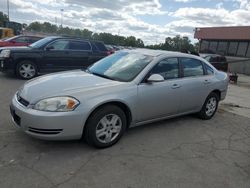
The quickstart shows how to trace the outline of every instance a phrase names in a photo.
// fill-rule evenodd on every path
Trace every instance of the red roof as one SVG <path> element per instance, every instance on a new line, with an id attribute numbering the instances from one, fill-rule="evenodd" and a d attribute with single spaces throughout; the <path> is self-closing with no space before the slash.
<path id="1" fill-rule="evenodd" d="M 210 39 L 229 40 L 250 40 L 250 26 L 234 26 L 232 27 L 212 27 L 200 28 L 196 28 L 195 31 L 194 38 L 201 39 Z"/>

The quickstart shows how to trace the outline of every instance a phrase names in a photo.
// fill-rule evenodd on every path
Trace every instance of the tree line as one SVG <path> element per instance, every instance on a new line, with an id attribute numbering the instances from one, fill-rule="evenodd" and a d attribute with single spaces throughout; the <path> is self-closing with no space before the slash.
<path id="1" fill-rule="evenodd" d="M 23 24 L 25 30 L 29 31 L 46 33 L 54 35 L 59 35 L 72 36 L 79 37 L 92 40 L 98 40 L 102 41 L 106 44 L 124 46 L 139 47 L 143 47 L 153 49 L 159 49 L 173 51 L 183 51 L 183 49 L 187 51 L 195 51 L 197 45 L 193 45 L 188 37 L 182 37 L 178 35 L 174 37 L 168 37 L 166 38 L 164 43 L 157 44 L 151 45 L 145 45 L 142 39 L 134 37 L 135 36 L 129 36 L 127 37 L 118 35 L 114 35 L 110 33 L 103 32 L 99 33 L 95 33 L 85 28 L 81 29 L 78 29 L 67 27 L 58 26 L 49 22 L 42 22 L 44 23 L 37 22 L 33 22 L 29 24 Z M 0 12 L 0 25 L 8 18 L 4 13 Z"/>

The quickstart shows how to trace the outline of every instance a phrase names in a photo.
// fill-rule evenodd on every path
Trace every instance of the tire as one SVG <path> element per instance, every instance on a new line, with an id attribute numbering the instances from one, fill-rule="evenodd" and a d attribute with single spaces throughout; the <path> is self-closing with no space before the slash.
<path id="1" fill-rule="evenodd" d="M 118 107 L 114 105 L 107 105 L 103 107 L 100 107 L 102 108 L 96 110 L 89 118 L 87 122 L 86 126 L 84 130 L 84 138 L 88 144 L 98 148 L 104 148 L 109 147 L 115 144 L 122 136 L 125 131 L 127 123 L 126 116 L 123 110 Z M 113 124 L 112 122 L 113 119 Z"/>
<path id="2" fill-rule="evenodd" d="M 17 64 L 16 68 L 16 72 L 17 76 L 21 78 L 26 80 L 34 78 L 37 74 L 37 69 L 36 65 L 32 62 L 28 60 L 24 60 Z"/>
<path id="3" fill-rule="evenodd" d="M 218 107 L 219 99 L 218 95 L 215 93 L 213 92 L 209 94 L 205 101 L 201 110 L 198 114 L 199 118 L 203 119 L 204 120 L 208 120 L 212 118 L 216 112 Z"/>

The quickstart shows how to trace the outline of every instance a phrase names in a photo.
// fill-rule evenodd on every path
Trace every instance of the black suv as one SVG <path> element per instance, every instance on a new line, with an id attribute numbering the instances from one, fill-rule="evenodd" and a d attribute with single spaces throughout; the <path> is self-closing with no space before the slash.
<path id="1" fill-rule="evenodd" d="M 59 71 L 75 69 L 82 69 L 86 68 L 90 65 L 104 57 L 108 55 L 109 53 L 103 42 L 97 41 L 93 41 L 76 38 L 62 37 L 47 37 L 32 44 L 27 47 L 10 47 L 0 48 L 0 71 L 5 72 L 11 72 L 24 79 L 30 79 L 34 77 L 39 73 L 43 73 Z"/>

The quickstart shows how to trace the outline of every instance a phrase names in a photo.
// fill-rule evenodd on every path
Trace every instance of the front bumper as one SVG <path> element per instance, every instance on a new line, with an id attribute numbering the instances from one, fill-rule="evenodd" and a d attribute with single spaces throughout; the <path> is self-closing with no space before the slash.
<path id="1" fill-rule="evenodd" d="M 1 58 L 0 59 L 0 71 L 2 72 L 6 72 L 15 73 L 15 67 L 13 63 L 12 59 L 8 58 L 9 59 Z"/>
<path id="2" fill-rule="evenodd" d="M 12 100 L 10 107 L 13 122 L 14 122 L 15 126 L 27 134 L 33 137 L 46 140 L 64 140 L 81 139 L 84 125 L 84 123 L 86 120 L 84 113 L 79 111 L 65 112 L 48 112 L 38 111 L 24 106 L 17 101 L 16 94 Z"/>

